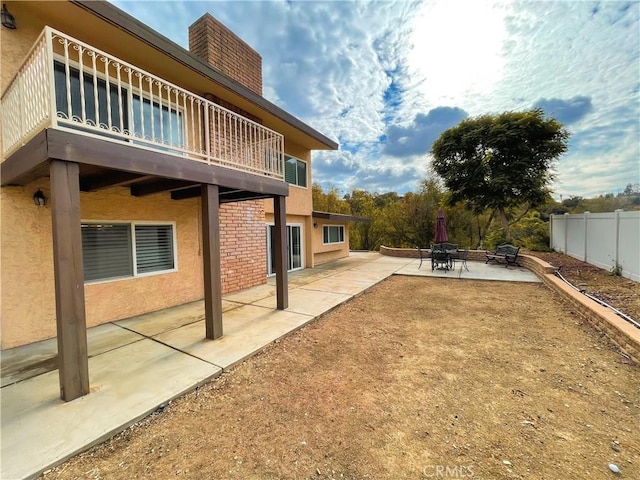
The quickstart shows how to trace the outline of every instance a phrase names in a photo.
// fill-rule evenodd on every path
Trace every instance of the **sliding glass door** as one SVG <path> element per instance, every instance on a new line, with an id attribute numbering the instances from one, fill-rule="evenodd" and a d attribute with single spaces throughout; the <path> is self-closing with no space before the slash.
<path id="1" fill-rule="evenodd" d="M 289 271 L 296 270 L 304 268 L 302 240 L 302 225 L 287 225 L 287 248 L 288 254 L 287 263 Z M 274 225 L 267 225 L 267 275 L 275 275 L 275 229 Z"/>

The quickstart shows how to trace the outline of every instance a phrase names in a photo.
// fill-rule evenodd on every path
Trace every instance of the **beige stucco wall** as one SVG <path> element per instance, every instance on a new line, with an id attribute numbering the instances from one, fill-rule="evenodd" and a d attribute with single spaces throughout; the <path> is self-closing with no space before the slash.
<path id="1" fill-rule="evenodd" d="M 341 258 L 347 257 L 349 254 L 349 224 L 344 222 L 329 221 L 318 219 L 314 219 L 314 222 L 317 226 L 313 228 L 313 248 L 314 264 L 317 265 Z M 344 226 L 344 242 L 324 245 L 323 242 L 323 225 L 340 225 Z"/>
<path id="2" fill-rule="evenodd" d="M 162 221 L 175 222 L 178 252 L 178 272 L 89 284 L 85 286 L 87 326 L 92 326 L 203 298 L 201 242 L 197 199 L 173 202 L 166 193 L 139 198 L 131 196 L 127 188 L 115 187 L 101 192 L 81 193 L 81 215 L 83 220 Z M 2 251 L 1 255 L 2 295 L 2 349 L 55 336 L 56 330 L 50 205 L 38 208 L 33 204 L 32 195 L 38 187 L 49 197 L 48 180 L 23 187 L 5 187 L 1 189 L 0 206 Z"/>
<path id="3" fill-rule="evenodd" d="M 320 253 L 316 253 L 314 256 L 316 266 L 321 264 L 347 257 L 348 255 L 348 250 L 345 254 L 342 250 L 337 250 L 333 251 Z"/>
<path id="4" fill-rule="evenodd" d="M 33 16 L 34 11 L 30 9 L 26 9 L 22 7 L 21 2 L 11 2 L 6 5 L 11 13 L 16 17 L 19 27 L 14 30 L 9 30 L 5 28 L 0 28 L 0 77 L 1 81 L 0 88 L 1 92 L 4 92 L 20 66 L 44 26 L 43 22 Z"/>
<path id="5" fill-rule="evenodd" d="M 311 151 L 285 138 L 285 153 L 304 161 L 307 162 L 307 188 L 289 184 L 289 195 L 286 199 L 286 208 L 287 214 L 304 216 L 311 215 L 312 210 L 311 167 Z M 265 200 L 265 212 L 273 214 L 273 200 Z"/>
<path id="6" fill-rule="evenodd" d="M 33 204 L 32 195 L 38 187 L 44 188 L 49 182 L 38 182 L 26 189 L 19 187 L 3 187 L 0 191 L 0 264 L 1 286 L 0 295 L 1 341 L 2 349 L 26 343 L 34 336 L 34 332 L 45 331 L 55 333 L 53 258 L 51 248 L 51 219 L 49 207 L 39 209 Z M 35 337 L 46 338 L 52 335 L 43 332 Z"/>

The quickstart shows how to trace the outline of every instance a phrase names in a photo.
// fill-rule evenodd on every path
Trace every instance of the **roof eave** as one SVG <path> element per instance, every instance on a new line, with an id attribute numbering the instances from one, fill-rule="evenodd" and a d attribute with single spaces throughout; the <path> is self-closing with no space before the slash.
<path id="1" fill-rule="evenodd" d="M 361 222 L 370 223 L 372 218 L 367 217 L 363 217 L 336 213 L 316 211 L 312 211 L 312 217 L 315 218 L 325 220 L 347 222 Z"/>

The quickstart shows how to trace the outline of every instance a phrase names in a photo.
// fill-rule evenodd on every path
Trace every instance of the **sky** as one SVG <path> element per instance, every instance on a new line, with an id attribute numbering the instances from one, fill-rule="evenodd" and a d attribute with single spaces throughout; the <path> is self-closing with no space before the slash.
<path id="1" fill-rule="evenodd" d="M 189 25 L 208 11 L 261 54 L 263 61 L 263 96 L 341 145 L 338 151 L 314 151 L 312 157 L 313 181 L 347 194 L 353 187 L 379 193 L 417 191 L 421 182 L 430 176 L 430 147 L 442 132 L 468 117 L 540 108 L 563 123 L 570 132 L 569 151 L 555 163 L 557 178 L 552 187 L 556 199 L 577 195 L 584 197 L 621 192 L 628 183 L 640 183 L 640 1 L 486 1 L 482 0 L 318 1 L 128 1 L 112 0 L 115 5 L 187 49 Z"/>

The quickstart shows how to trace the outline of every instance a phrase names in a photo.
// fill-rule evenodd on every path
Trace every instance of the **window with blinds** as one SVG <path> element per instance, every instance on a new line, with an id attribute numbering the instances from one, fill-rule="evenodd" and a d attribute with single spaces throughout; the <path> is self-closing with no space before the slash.
<path id="1" fill-rule="evenodd" d="M 131 226 L 127 224 L 82 224 L 82 233 L 83 263 L 85 281 L 131 276 L 133 275 L 131 240 Z"/>
<path id="2" fill-rule="evenodd" d="M 174 248 L 174 230 L 172 224 L 163 224 L 155 225 L 128 223 L 84 223 L 82 227 L 83 263 L 85 282 L 136 276 L 146 274 L 174 270 L 176 266 Z"/>
<path id="3" fill-rule="evenodd" d="M 137 274 L 169 270 L 174 269 L 174 261 L 173 234 L 171 225 L 135 225 L 136 258 Z"/>

